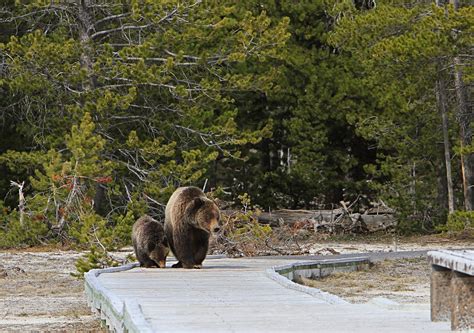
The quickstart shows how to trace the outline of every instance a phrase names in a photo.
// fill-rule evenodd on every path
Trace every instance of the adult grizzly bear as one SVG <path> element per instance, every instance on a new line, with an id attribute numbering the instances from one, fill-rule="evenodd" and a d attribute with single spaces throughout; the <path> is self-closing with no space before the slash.
<path id="1" fill-rule="evenodd" d="M 215 233 L 219 231 L 220 212 L 216 204 L 212 200 L 208 199 L 200 189 L 195 187 L 181 187 L 174 192 L 167 203 L 165 214 L 165 221 L 164 228 L 170 247 L 178 262 L 171 267 L 178 268 L 201 268 L 207 253 L 209 244 L 209 237 L 211 233 Z"/>
<path id="2" fill-rule="evenodd" d="M 169 253 L 169 247 L 165 235 L 163 227 L 161 223 L 151 218 L 150 216 L 145 215 L 141 217 L 134 223 L 132 231 L 132 242 L 136 256 L 142 267 L 155 267 L 166 268 L 166 258 Z"/>

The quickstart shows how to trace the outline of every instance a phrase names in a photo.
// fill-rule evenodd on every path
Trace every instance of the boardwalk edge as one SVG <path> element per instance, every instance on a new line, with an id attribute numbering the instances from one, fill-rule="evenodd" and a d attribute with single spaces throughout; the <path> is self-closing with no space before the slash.
<path id="1" fill-rule="evenodd" d="M 313 287 L 309 287 L 293 282 L 291 278 L 284 276 L 289 273 L 292 274 L 299 271 L 307 271 L 313 269 L 321 269 L 322 266 L 335 265 L 333 266 L 344 265 L 356 265 L 360 263 L 370 263 L 369 257 L 356 257 L 345 259 L 325 259 L 303 262 L 298 262 L 286 265 L 275 266 L 266 270 L 266 275 L 271 279 L 275 281 L 284 287 L 308 294 L 314 297 L 322 300 L 330 304 L 350 304 L 349 302 L 338 296 Z"/>
<path id="2" fill-rule="evenodd" d="M 93 311 L 98 312 L 111 331 L 119 333 L 126 332 L 153 332 L 152 327 L 145 318 L 139 304 L 132 300 L 124 302 L 112 293 L 99 282 L 98 276 L 105 273 L 111 273 L 129 270 L 139 266 L 138 262 L 117 267 L 113 267 L 102 269 L 94 269 L 88 272 L 84 275 L 85 281 L 85 291 L 88 302 Z"/>

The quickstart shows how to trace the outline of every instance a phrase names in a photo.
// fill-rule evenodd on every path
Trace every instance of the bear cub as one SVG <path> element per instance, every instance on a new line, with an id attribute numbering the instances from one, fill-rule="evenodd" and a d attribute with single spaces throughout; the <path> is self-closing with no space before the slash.
<path id="1" fill-rule="evenodd" d="M 132 243 L 136 257 L 142 267 L 155 267 L 166 268 L 166 258 L 169 253 L 169 246 L 161 223 L 151 218 L 150 216 L 145 215 L 141 217 L 134 223 L 132 231 Z"/>
<path id="2" fill-rule="evenodd" d="M 165 233 L 171 249 L 178 262 L 171 267 L 178 268 L 201 268 L 208 251 L 210 233 L 216 233 L 219 231 L 220 213 L 218 208 L 214 201 L 210 200 L 198 187 L 181 187 L 174 192 L 167 203 L 165 214 Z"/>

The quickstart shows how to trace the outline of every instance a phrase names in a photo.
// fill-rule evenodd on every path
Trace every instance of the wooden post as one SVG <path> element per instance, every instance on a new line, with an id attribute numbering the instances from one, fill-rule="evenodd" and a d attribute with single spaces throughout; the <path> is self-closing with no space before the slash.
<path id="1" fill-rule="evenodd" d="M 449 321 L 451 314 L 451 282 L 452 270 L 436 265 L 432 265 L 431 278 L 430 294 L 431 302 L 431 321 Z"/>
<path id="2" fill-rule="evenodd" d="M 451 280 L 451 293 L 452 297 L 451 312 L 451 330 L 465 330 L 469 331 L 474 330 L 474 276 L 472 276 L 458 272 L 453 272 Z"/>

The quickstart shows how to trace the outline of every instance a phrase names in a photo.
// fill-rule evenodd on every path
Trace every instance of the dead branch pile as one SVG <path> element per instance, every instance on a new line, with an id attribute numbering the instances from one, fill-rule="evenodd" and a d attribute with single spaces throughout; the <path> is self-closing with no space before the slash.
<path id="1" fill-rule="evenodd" d="M 341 207 L 329 210 L 293 210 L 283 209 L 270 212 L 262 212 L 258 210 L 244 208 L 243 210 L 227 209 L 221 209 L 223 225 L 217 238 L 213 239 L 210 246 L 211 252 L 235 256 L 276 255 L 299 255 L 308 254 L 309 249 L 308 242 L 313 245 L 315 238 L 326 237 L 331 234 L 351 234 L 370 233 L 378 231 L 393 230 L 396 225 L 396 221 L 393 210 L 383 205 L 363 211 L 362 213 L 353 211 L 354 203 L 341 202 Z M 320 251 L 334 254 L 333 249 L 320 249 Z"/>

